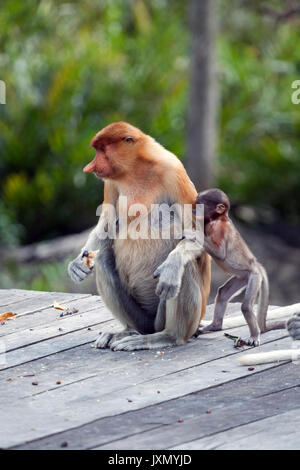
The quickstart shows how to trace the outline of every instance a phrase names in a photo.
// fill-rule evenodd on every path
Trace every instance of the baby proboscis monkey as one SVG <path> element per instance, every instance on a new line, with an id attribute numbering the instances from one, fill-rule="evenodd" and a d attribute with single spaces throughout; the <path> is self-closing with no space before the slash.
<path id="1" fill-rule="evenodd" d="M 198 194 L 195 204 L 204 204 L 204 244 L 199 243 L 196 237 L 186 236 L 169 255 L 165 262 L 155 271 L 154 276 L 160 278 L 156 291 L 160 298 L 165 300 L 174 297 L 180 289 L 181 280 L 184 270 L 184 266 L 193 259 L 199 257 L 204 250 L 209 253 L 221 268 L 232 275 L 219 289 L 215 302 L 214 314 L 212 323 L 197 331 L 201 332 L 221 330 L 224 317 L 229 300 L 238 292 L 245 289 L 245 294 L 241 309 L 250 330 L 250 337 L 245 340 L 248 345 L 258 346 L 260 341 L 260 333 L 275 329 L 285 328 L 285 321 L 270 322 L 267 326 L 266 321 L 269 299 L 269 286 L 268 279 L 265 269 L 257 260 L 235 227 L 228 215 L 230 207 L 230 201 L 226 194 L 219 189 L 209 189 Z M 157 327 L 161 327 L 164 319 L 158 312 L 156 323 Z M 257 317 L 254 313 L 254 304 L 259 294 Z M 199 247 L 195 251 L 195 244 Z"/>

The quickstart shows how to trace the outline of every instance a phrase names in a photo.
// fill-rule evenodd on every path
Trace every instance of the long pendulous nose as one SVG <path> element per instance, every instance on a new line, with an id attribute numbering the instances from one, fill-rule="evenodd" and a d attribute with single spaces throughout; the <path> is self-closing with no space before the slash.
<path id="1" fill-rule="evenodd" d="M 93 173 L 95 171 L 96 167 L 96 162 L 94 158 L 90 163 L 89 163 L 83 168 L 83 172 L 87 173 L 88 172 Z"/>

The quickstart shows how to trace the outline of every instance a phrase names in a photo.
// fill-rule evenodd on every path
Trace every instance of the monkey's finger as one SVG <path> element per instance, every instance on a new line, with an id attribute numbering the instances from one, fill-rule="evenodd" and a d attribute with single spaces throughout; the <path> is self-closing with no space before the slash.
<path id="1" fill-rule="evenodd" d="M 166 299 L 176 298 L 179 293 L 180 289 L 178 284 L 171 284 L 173 285 L 169 285 L 169 288 L 167 293 L 166 294 Z"/>
<path id="2" fill-rule="evenodd" d="M 162 292 L 164 288 L 163 283 L 159 281 L 156 288 L 156 295 L 160 297 Z"/>
<path id="3" fill-rule="evenodd" d="M 79 277 L 75 271 L 71 270 L 69 271 L 69 275 L 74 282 L 79 283 L 84 279 L 80 277 Z"/>
<path id="4" fill-rule="evenodd" d="M 90 268 L 84 263 L 79 263 L 81 264 L 77 264 L 78 269 L 82 271 L 83 273 L 88 274 L 90 273 L 91 269 L 92 268 Z"/>
<path id="5" fill-rule="evenodd" d="M 89 268 L 83 269 L 82 268 L 82 267 L 78 265 L 78 263 L 71 262 L 68 267 L 68 272 L 71 278 L 76 282 L 81 282 L 90 272 Z"/>
<path id="6" fill-rule="evenodd" d="M 167 300 L 169 295 L 169 291 L 170 289 L 169 285 L 165 283 L 161 283 L 160 285 L 159 294 L 158 294 L 161 300 Z"/>
<path id="7" fill-rule="evenodd" d="M 80 282 L 84 280 L 86 276 L 86 275 L 81 272 L 77 272 L 79 271 L 73 268 L 69 271 L 69 273 L 71 278 L 76 282 Z"/>
<path id="8" fill-rule="evenodd" d="M 72 269 L 72 270 L 75 274 L 76 275 L 80 278 L 84 279 L 90 272 L 90 270 L 84 270 L 79 266 L 74 266 Z"/>
<path id="9" fill-rule="evenodd" d="M 166 298 L 168 290 L 168 285 L 164 282 L 159 282 L 158 287 L 157 285 L 156 293 L 160 298 L 162 300 L 166 300 Z"/>

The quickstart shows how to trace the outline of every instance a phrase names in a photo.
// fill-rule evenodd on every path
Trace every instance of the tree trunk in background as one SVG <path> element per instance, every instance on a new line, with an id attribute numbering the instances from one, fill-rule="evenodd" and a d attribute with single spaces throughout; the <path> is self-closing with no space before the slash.
<path id="1" fill-rule="evenodd" d="M 190 97 L 187 121 L 187 146 L 186 167 L 189 175 L 198 190 L 206 189 L 214 184 L 216 169 L 216 160 L 215 156 L 216 144 L 216 108 L 217 104 L 216 73 L 214 60 L 216 25 L 217 21 L 216 14 L 216 8 L 217 0 L 190 0 L 189 12 L 190 16 L 190 25 L 192 37 L 192 47 L 190 79 Z"/>

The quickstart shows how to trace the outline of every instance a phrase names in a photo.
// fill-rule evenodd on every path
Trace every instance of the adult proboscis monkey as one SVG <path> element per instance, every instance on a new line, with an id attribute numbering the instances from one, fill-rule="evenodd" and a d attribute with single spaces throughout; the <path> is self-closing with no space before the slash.
<path id="1" fill-rule="evenodd" d="M 123 122 L 117 122 L 109 125 L 96 134 L 91 143 L 97 152 L 95 158 L 84 168 L 84 172 L 94 173 L 97 177 L 104 180 L 104 199 L 102 212 L 96 227 L 91 233 L 85 245 L 77 258 L 70 263 L 68 270 L 72 280 L 81 281 L 92 271 L 83 263 L 82 254 L 86 251 L 100 250 L 95 260 L 96 279 L 99 292 L 108 307 L 124 326 L 124 332 L 114 333 L 101 333 L 96 342 L 98 348 L 109 347 L 114 350 L 135 350 L 184 344 L 196 331 L 200 321 L 204 314 L 210 287 L 210 256 L 204 252 L 200 258 L 192 261 L 186 267 L 179 295 L 165 302 L 166 316 L 165 328 L 161 331 L 155 332 L 154 322 L 160 298 L 155 293 L 157 281 L 153 277 L 153 273 L 178 243 L 178 238 L 163 239 L 120 237 L 118 231 L 115 240 L 108 239 L 100 240 L 99 234 L 107 224 L 108 216 L 106 205 L 113 205 L 116 209 L 117 218 L 120 214 L 119 209 L 120 197 L 127 197 L 128 209 L 134 204 L 143 204 L 150 216 L 153 204 L 181 205 L 194 204 L 197 193 L 180 160 L 151 137 L 130 124 Z M 128 213 L 127 217 L 131 220 L 135 218 Z"/>

